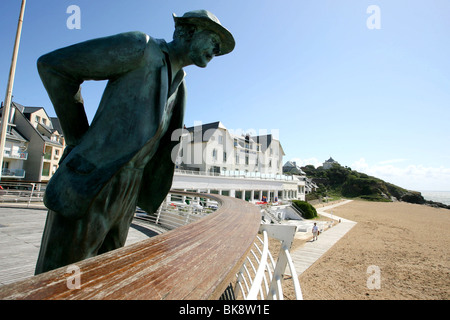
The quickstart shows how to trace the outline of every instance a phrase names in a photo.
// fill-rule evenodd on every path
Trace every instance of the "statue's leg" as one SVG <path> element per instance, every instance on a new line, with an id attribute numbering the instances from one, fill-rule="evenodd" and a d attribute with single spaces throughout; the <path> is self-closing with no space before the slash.
<path id="1" fill-rule="evenodd" d="M 35 273 L 38 274 L 75 263 L 94 256 L 122 247 L 125 243 L 136 208 L 137 199 L 142 171 L 131 168 L 122 168 L 109 182 L 95 198 L 88 211 L 79 220 L 68 219 L 53 211 L 49 211 Z"/>
<path id="2" fill-rule="evenodd" d="M 136 211 L 136 200 L 131 198 L 131 201 L 121 201 L 121 210 L 117 210 L 115 213 L 115 218 L 113 224 L 110 229 L 105 238 L 99 250 L 98 249 L 98 254 L 102 254 L 122 247 L 125 245 L 129 231 L 129 229 Z"/>
<path id="3" fill-rule="evenodd" d="M 134 212 L 133 214 L 126 217 L 115 226 L 111 228 L 111 229 L 106 236 L 99 250 L 98 249 L 98 254 L 102 254 L 122 247 L 124 246 L 127 239 L 128 234 L 131 223 L 133 218 Z"/>
<path id="4" fill-rule="evenodd" d="M 107 231 L 98 225 L 93 226 L 88 214 L 83 219 L 75 220 L 68 219 L 57 213 L 49 210 L 45 227 L 41 243 L 40 251 L 35 271 L 36 275 L 75 263 L 96 255 L 103 241 L 104 236 L 102 234 L 106 235 Z M 96 236 L 89 235 L 94 232 L 95 227 Z"/>
<path id="5" fill-rule="evenodd" d="M 132 168 L 128 167 L 124 167 L 119 171 L 109 183 L 108 188 L 104 188 L 102 192 L 105 196 L 104 201 L 95 201 L 90 210 L 98 212 L 96 218 L 105 225 L 108 225 L 108 231 L 101 246 L 98 251 L 98 255 L 120 248 L 124 246 L 128 235 L 129 229 L 136 211 L 137 199 L 139 192 L 142 170 Z"/>

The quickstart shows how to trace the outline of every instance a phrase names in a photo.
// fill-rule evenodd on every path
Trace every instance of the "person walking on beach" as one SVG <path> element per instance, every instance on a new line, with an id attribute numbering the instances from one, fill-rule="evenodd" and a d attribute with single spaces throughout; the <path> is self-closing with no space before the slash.
<path id="1" fill-rule="evenodd" d="M 319 240 L 318 239 L 319 230 L 316 223 L 314 223 L 314 225 L 312 229 L 313 237 L 313 241 L 315 240 Z"/>

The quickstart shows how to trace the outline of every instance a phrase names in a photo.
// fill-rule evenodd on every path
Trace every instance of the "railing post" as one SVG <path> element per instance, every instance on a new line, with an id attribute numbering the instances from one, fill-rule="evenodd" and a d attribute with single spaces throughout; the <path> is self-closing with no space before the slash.
<path id="1" fill-rule="evenodd" d="M 294 264 L 290 263 L 288 254 L 295 236 L 296 230 L 296 226 L 280 225 L 261 225 L 260 232 L 267 232 L 270 237 L 281 241 L 281 246 L 277 261 L 270 286 L 267 298 L 270 299 L 277 296 L 274 295 L 279 292 L 278 288 L 282 285 L 281 284 L 282 277 L 285 272 L 288 263 L 291 267 Z M 297 297 L 301 297 L 301 293 L 300 288 L 298 281 L 297 275 L 294 268 L 291 272 Z M 280 295 L 277 299 L 281 299 Z"/>
<path id="2" fill-rule="evenodd" d="M 160 217 L 162 209 L 163 204 L 161 204 L 157 211 L 157 217 L 155 223 L 158 224 L 159 222 Z"/>
<path id="3" fill-rule="evenodd" d="M 32 183 L 31 184 L 32 189 L 30 194 L 28 203 L 27 207 L 28 207 L 30 206 L 33 194 L 35 185 L 36 184 Z"/>
<path id="4" fill-rule="evenodd" d="M 185 222 L 184 222 L 186 226 L 189 222 L 189 218 L 192 213 L 192 203 L 188 208 L 188 213 L 187 211 Z"/>

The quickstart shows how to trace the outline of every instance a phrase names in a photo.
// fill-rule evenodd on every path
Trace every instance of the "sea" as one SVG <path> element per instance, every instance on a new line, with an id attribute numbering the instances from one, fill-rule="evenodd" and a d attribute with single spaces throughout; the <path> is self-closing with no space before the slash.
<path id="1" fill-rule="evenodd" d="M 426 200 L 443 203 L 443 204 L 450 205 L 450 191 L 420 191 L 422 195 Z"/>

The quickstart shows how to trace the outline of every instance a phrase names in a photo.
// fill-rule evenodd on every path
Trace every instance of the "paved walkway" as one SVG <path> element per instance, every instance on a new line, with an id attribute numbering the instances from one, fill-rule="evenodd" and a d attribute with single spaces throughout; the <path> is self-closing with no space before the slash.
<path id="1" fill-rule="evenodd" d="M 33 276 L 36 262 L 38 257 L 41 240 L 47 213 L 45 210 L 33 209 L 10 208 L 0 207 L 0 286 L 12 283 Z M 134 220 L 129 232 L 125 246 L 146 239 L 150 236 L 157 234 L 145 227 L 144 223 Z"/>
<path id="2" fill-rule="evenodd" d="M 290 253 L 295 266 L 298 277 L 313 264 L 349 231 L 356 225 L 356 222 L 341 218 L 324 212 L 338 206 L 344 205 L 352 201 L 349 200 L 321 208 L 317 208 L 317 212 L 321 215 L 337 220 L 341 219 L 341 222 L 320 234 L 317 241 L 307 241 L 304 246 Z M 289 267 L 285 272 L 290 275 Z"/>

